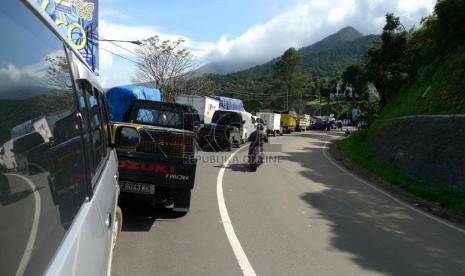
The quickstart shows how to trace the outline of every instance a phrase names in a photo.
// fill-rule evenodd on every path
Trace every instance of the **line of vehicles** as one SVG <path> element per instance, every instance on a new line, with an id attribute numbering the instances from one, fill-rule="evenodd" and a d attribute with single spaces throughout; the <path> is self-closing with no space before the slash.
<path id="1" fill-rule="evenodd" d="M 309 118 L 305 115 L 299 116 L 293 112 L 275 112 L 252 114 L 244 110 L 242 100 L 223 97 L 179 96 L 176 103 L 163 102 L 157 89 L 139 86 L 119 87 L 104 92 L 91 68 L 43 9 L 47 7 L 49 1 L 17 0 L 5 2 L 0 9 L 0 34 L 3 39 L 0 60 L 0 189 L 0 242 L 4 254 L 0 254 L 0 266 L 4 275 L 111 275 L 111 263 L 117 247 L 122 226 L 123 214 L 118 205 L 120 196 L 127 196 L 145 204 L 150 208 L 166 208 L 179 216 L 186 215 L 190 208 L 191 194 L 195 181 L 199 149 L 214 148 L 226 151 L 245 143 L 258 124 L 265 125 L 267 134 L 272 136 L 309 129 Z"/>
<path id="2" fill-rule="evenodd" d="M 176 103 L 188 104 L 194 107 L 200 115 L 202 128 L 198 132 L 197 140 L 199 145 L 202 149 L 209 147 L 218 150 L 222 150 L 229 151 L 233 148 L 245 143 L 250 135 L 259 123 L 265 125 L 265 131 L 270 136 L 274 136 L 309 130 L 312 129 L 317 129 L 315 123 L 322 121 L 329 125 L 334 123 L 334 118 L 313 118 L 307 114 L 298 114 L 294 111 L 285 111 L 257 112 L 255 115 L 249 112 L 245 111 L 241 100 L 227 97 L 215 96 L 181 95 L 176 98 Z"/>

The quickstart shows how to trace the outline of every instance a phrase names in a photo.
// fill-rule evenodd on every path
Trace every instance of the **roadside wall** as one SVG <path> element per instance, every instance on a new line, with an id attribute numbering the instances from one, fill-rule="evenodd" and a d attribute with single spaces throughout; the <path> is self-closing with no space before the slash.
<path id="1" fill-rule="evenodd" d="M 455 187 L 465 191 L 465 116 L 415 116 L 411 117 L 405 117 L 394 120 L 380 133 L 376 136 L 372 143 L 373 149 L 380 155 L 387 160 L 391 160 L 397 164 L 407 173 L 418 179 L 422 180 L 433 185 L 441 185 L 443 184 Z"/>

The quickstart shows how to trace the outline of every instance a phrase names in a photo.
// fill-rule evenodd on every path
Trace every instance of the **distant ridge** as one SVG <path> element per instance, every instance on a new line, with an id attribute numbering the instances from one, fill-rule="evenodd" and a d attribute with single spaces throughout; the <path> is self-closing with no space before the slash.
<path id="1" fill-rule="evenodd" d="M 303 47 L 296 51 L 302 56 L 302 71 L 310 74 L 314 77 L 334 77 L 339 76 L 348 66 L 359 62 L 368 49 L 376 43 L 381 41 L 380 35 L 367 35 L 365 36 L 351 27 L 347 27 L 309 46 Z M 242 79 L 266 79 L 271 80 L 273 72 L 273 65 L 282 57 L 277 57 L 264 64 L 255 66 L 249 69 L 223 75 L 225 79 L 235 80 Z"/>
<path id="2" fill-rule="evenodd" d="M 315 64 L 320 64 L 325 61 L 336 62 L 341 59 L 344 67 L 358 59 L 363 55 L 368 45 L 372 45 L 372 42 L 380 39 L 379 35 L 371 35 L 365 36 L 361 33 L 352 27 L 348 26 L 311 45 L 298 49 L 298 53 L 303 57 L 303 70 L 312 72 L 318 75 L 323 75 L 327 73 L 336 75 L 340 68 L 337 66 L 330 70 L 326 68 L 315 70 L 311 68 Z M 273 64 L 281 58 L 277 57 L 261 65 L 248 63 L 217 62 L 206 64 L 199 69 L 200 74 L 208 72 L 222 75 L 229 74 L 240 74 L 244 71 L 249 72 L 249 70 L 256 71 L 262 71 L 266 74 L 270 73 Z"/>

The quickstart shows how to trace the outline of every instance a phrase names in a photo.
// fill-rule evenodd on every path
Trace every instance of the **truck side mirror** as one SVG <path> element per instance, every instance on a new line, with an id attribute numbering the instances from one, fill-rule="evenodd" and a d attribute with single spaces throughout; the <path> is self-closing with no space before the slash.
<path id="1" fill-rule="evenodd" d="M 242 120 L 242 124 L 245 124 L 246 121 L 244 120 Z"/>
<path id="2" fill-rule="evenodd" d="M 140 141 L 140 136 L 139 132 L 136 128 L 124 126 L 125 127 L 121 127 L 118 131 L 116 142 L 116 146 L 121 148 L 128 149 L 133 149 L 137 147 L 139 145 Z"/>

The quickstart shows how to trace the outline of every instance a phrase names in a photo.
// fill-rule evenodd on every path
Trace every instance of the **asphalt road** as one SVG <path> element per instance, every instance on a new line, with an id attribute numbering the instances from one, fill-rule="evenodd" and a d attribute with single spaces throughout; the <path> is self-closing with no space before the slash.
<path id="1" fill-rule="evenodd" d="M 178 218 L 170 217 L 169 212 L 153 212 L 144 205 L 128 201 L 121 202 L 124 217 L 122 237 L 113 266 L 113 275 L 334 275 L 465 275 L 465 227 L 433 217 L 400 201 L 340 167 L 328 154 L 327 144 L 335 136 L 344 134 L 338 131 L 323 132 L 309 131 L 273 138 L 271 144 L 266 146 L 268 161 L 253 173 L 248 171 L 244 161 L 246 148 L 230 153 L 205 152 L 198 165 L 190 212 L 184 217 Z M 229 159 L 229 165 L 222 166 Z"/>
<path id="2" fill-rule="evenodd" d="M 55 226 L 60 224 L 60 216 L 58 207 L 53 205 L 46 175 L 40 173 L 29 176 L 16 173 L 6 173 L 1 175 L 3 178 L 3 185 L 6 185 L 0 196 L 0 234 L 0 244 L 3 250 L 0 250 L 1 269 L 0 275 L 12 275 L 33 274 L 44 270 L 55 248 L 56 248 L 67 231 L 63 228 Z M 33 249 L 40 248 L 42 254 L 33 254 Z M 36 187 L 34 183 L 42 183 Z"/>

